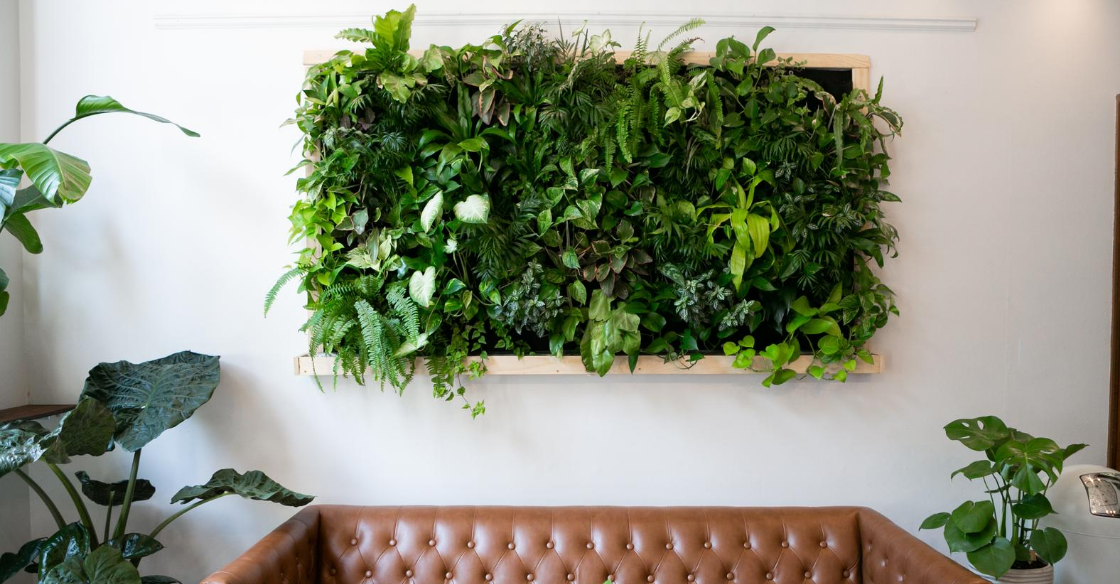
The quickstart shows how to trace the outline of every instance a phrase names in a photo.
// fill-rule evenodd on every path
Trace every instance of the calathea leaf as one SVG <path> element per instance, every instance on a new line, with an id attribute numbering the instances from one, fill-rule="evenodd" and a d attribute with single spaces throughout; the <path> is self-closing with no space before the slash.
<path id="1" fill-rule="evenodd" d="M 39 555 L 41 546 L 46 542 L 46 538 L 40 538 L 26 543 L 15 553 L 6 552 L 0 555 L 0 584 L 1 584 L 25 568 L 31 565 Z"/>
<path id="2" fill-rule="evenodd" d="M 70 121 L 74 121 L 90 116 L 109 113 L 126 113 L 146 118 L 155 122 L 174 125 L 180 129 L 185 135 L 199 138 L 199 134 L 158 115 L 136 111 L 126 107 L 112 97 L 106 96 L 87 95 L 77 103 L 75 117 Z"/>
<path id="3" fill-rule="evenodd" d="M 274 502 L 285 506 L 298 507 L 310 503 L 315 497 L 288 490 L 260 471 L 251 471 L 241 474 L 229 468 L 217 471 L 207 483 L 183 488 L 173 496 L 171 503 L 187 503 L 194 500 L 208 499 L 226 493 L 232 493 L 248 499 Z"/>
<path id="4" fill-rule="evenodd" d="M 84 557 L 72 557 L 55 567 L 40 580 L 40 584 L 141 584 L 141 578 L 136 568 L 115 548 L 107 545 L 101 547 Z"/>
<path id="5" fill-rule="evenodd" d="M 490 206 L 490 201 L 487 196 L 477 195 L 470 195 L 465 200 L 455 204 L 454 209 L 454 213 L 457 218 L 465 223 L 482 224 L 487 222 Z"/>
<path id="6" fill-rule="evenodd" d="M 185 351 L 162 358 L 138 364 L 122 361 L 114 363 L 101 363 L 91 370 L 81 397 L 97 399 L 105 404 L 117 419 L 116 441 L 128 451 L 137 451 L 162 433 L 185 420 L 210 399 L 220 380 L 219 357 Z"/>
<path id="7" fill-rule="evenodd" d="M 14 160 L 26 172 L 28 177 L 40 192 L 51 202 L 74 202 L 81 199 L 90 186 L 92 180 L 88 163 L 71 155 L 57 151 L 41 143 L 26 143 L 24 144 L 0 144 L 0 162 L 9 163 Z"/>
<path id="8" fill-rule="evenodd" d="M 420 306 L 425 308 L 429 306 L 435 291 L 436 283 L 436 272 L 434 266 L 429 266 L 422 272 L 418 270 L 412 273 L 409 283 L 409 293 L 411 298 Z"/>
<path id="9" fill-rule="evenodd" d="M 40 582 L 45 582 L 44 578 L 57 566 L 70 559 L 77 558 L 80 562 L 90 551 L 90 536 L 85 527 L 79 521 L 67 525 L 47 539 L 40 548 L 39 559 L 39 576 Z"/>
<path id="10" fill-rule="evenodd" d="M 83 494 L 95 504 L 103 506 L 116 506 L 123 505 L 127 489 L 128 481 L 124 480 L 113 483 L 107 483 L 91 479 L 85 471 L 79 471 L 74 474 L 80 481 Z M 133 502 L 151 499 L 156 490 L 150 481 L 143 479 L 138 479 L 134 488 Z"/>
<path id="11" fill-rule="evenodd" d="M 0 426 L 0 477 L 37 460 L 42 456 L 43 450 L 41 438 L 48 433 L 39 423 L 30 421 L 21 421 L 7 424 Z"/>
<path id="12" fill-rule="evenodd" d="M 153 538 L 145 534 L 135 533 L 126 534 L 121 540 L 111 540 L 106 544 L 120 550 L 123 558 L 128 560 L 142 558 L 158 552 L 164 548 L 162 544 Z"/>
<path id="13" fill-rule="evenodd" d="M 112 413 L 104 404 L 95 399 L 86 398 L 80 400 L 75 408 L 62 417 L 57 428 L 41 438 L 44 460 L 54 464 L 66 464 L 71 456 L 89 455 L 98 456 L 105 453 L 111 445 L 116 428 L 116 422 Z"/>
<path id="14" fill-rule="evenodd" d="M 425 232 L 429 231 L 442 212 L 443 200 L 443 195 L 442 191 L 438 191 L 426 204 L 421 213 L 421 226 Z"/>

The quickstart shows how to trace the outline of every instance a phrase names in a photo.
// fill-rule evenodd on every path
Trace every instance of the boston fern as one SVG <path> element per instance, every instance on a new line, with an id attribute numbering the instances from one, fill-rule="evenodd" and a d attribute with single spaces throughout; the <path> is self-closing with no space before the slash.
<path id="1" fill-rule="evenodd" d="M 283 285 L 294 280 L 307 295 L 309 352 L 336 354 L 335 371 L 363 381 L 368 367 L 376 380 L 401 392 L 414 375 L 414 357 L 425 357 L 436 395 L 480 414 L 485 406 L 467 401 L 459 378 L 484 374 L 486 354 L 579 353 L 588 370 L 606 374 L 617 354 L 626 354 L 633 368 L 640 353 L 693 362 L 715 351 L 735 356 L 736 367 L 767 370 L 765 385 L 780 384 L 796 376 L 789 364 L 803 353 L 813 354 L 812 377 L 844 380 L 859 359 L 871 360 L 865 344 L 896 310 L 892 293 L 872 270 L 893 252 L 898 233 L 885 221 L 881 203 L 899 199 L 884 189 L 889 172 L 885 141 L 901 130 L 901 118 L 881 104 L 882 85 L 873 96 L 860 89 L 835 97 L 761 44 L 773 29 L 763 28 L 750 46 L 733 38 L 721 39 L 706 67 L 685 63 L 699 20 L 689 22 L 655 46 L 645 32 L 625 59 L 610 35 L 577 30 L 566 38 L 552 39 L 537 25 L 513 25 L 480 44 L 409 51 L 414 7 L 375 18 L 373 30 L 346 29 L 338 37 L 368 45 L 363 51 L 344 51 L 310 69 L 292 121 L 303 133 L 301 195 L 291 212 L 292 239 L 307 242 L 295 266 L 268 292 L 266 312 Z"/>

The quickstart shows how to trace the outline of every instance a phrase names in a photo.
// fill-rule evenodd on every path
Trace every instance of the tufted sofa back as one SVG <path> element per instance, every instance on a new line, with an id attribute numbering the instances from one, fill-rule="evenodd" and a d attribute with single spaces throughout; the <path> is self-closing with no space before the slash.
<path id="1" fill-rule="evenodd" d="M 606 579 L 618 584 L 737 584 L 946 583 L 984 583 L 871 510 L 851 507 L 819 508 L 643 507 L 386 507 L 316 506 L 307 508 L 221 572 L 203 582 L 217 584 L 315 584 L 602 584 Z"/>

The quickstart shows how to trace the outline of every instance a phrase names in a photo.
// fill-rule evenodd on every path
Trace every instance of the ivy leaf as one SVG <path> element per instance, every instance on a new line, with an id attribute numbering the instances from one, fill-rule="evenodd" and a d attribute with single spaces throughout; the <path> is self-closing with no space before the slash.
<path id="1" fill-rule="evenodd" d="M 490 201 L 487 196 L 475 195 L 470 195 L 465 200 L 458 203 L 454 206 L 454 213 L 456 217 L 465 223 L 482 224 L 487 222 L 490 206 Z"/>
<path id="2" fill-rule="evenodd" d="M 422 211 L 421 216 L 421 225 L 424 233 L 430 230 L 441 213 L 443 204 L 443 191 L 437 191 L 435 195 L 427 202 Z"/>
<path id="3" fill-rule="evenodd" d="M 173 496 L 171 502 L 185 504 L 195 500 L 207 499 L 226 493 L 236 494 L 247 499 L 272 502 L 291 507 L 298 507 L 309 504 L 315 497 L 289 490 L 270 478 L 261 471 L 254 470 L 242 474 L 228 468 L 217 471 L 206 484 L 184 487 Z"/>
<path id="4" fill-rule="evenodd" d="M 409 286 L 409 293 L 412 299 L 421 307 L 426 308 L 430 306 L 432 298 L 434 294 L 436 285 L 436 271 L 434 266 L 428 266 L 423 272 L 419 271 L 414 271 L 410 277 Z"/>

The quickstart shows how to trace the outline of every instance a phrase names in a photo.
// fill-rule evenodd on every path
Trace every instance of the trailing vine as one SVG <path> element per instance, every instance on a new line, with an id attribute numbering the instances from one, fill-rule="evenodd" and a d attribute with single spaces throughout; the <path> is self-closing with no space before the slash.
<path id="1" fill-rule="evenodd" d="M 897 232 L 886 220 L 880 203 L 899 201 L 885 186 L 890 173 L 885 143 L 903 127 L 899 116 L 881 103 L 882 82 L 874 96 L 859 88 L 835 97 L 761 43 L 774 29 L 762 28 L 751 46 L 732 37 L 721 40 L 706 67 L 685 63 L 699 20 L 690 21 L 652 48 L 648 33 L 640 33 L 635 49 L 619 65 L 610 31 L 595 35 L 582 29 L 556 40 L 535 24 L 512 25 L 479 44 L 409 52 L 414 7 L 375 18 L 373 30 L 348 29 L 338 37 L 367 45 L 310 68 L 293 120 L 303 134 L 300 195 L 291 212 L 291 240 L 308 242 L 295 265 L 266 296 L 266 312 L 282 285 L 297 280 L 312 313 L 306 324 L 310 352 L 336 354 L 335 371 L 364 382 L 368 367 L 375 381 L 401 392 L 413 377 L 415 357 L 425 357 L 437 399 L 460 400 L 474 416 L 486 411 L 483 403 L 469 401 L 461 379 L 483 375 L 488 353 L 579 353 L 588 371 L 606 374 L 618 354 L 626 354 L 632 367 L 641 353 L 694 362 L 715 351 L 735 356 L 735 367 L 765 369 L 767 387 L 796 377 L 789 364 L 803 353 L 813 354 L 809 375 L 843 381 L 859 359 L 872 360 L 865 344 L 896 310 L 893 293 L 872 270 L 893 253 Z"/>

